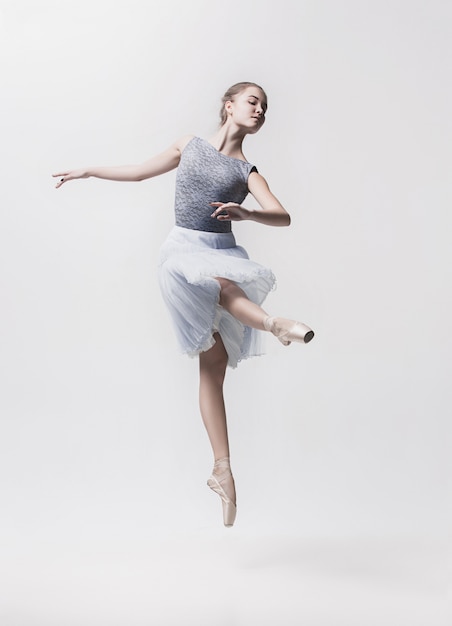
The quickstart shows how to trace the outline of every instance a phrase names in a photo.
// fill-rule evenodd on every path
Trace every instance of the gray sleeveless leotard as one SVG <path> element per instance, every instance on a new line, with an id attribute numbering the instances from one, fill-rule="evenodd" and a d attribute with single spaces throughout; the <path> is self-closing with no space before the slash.
<path id="1" fill-rule="evenodd" d="M 223 154 L 208 142 L 198 137 L 193 137 L 182 152 L 176 179 L 175 206 L 176 225 L 188 229 L 211 232 L 224 233 L 231 232 L 231 222 L 210 217 L 214 209 L 209 202 L 232 202 L 241 204 L 249 192 L 247 183 L 249 174 L 253 171 L 257 171 L 255 166 L 247 162 Z"/>
<path id="2" fill-rule="evenodd" d="M 276 282 L 271 270 L 251 260 L 243 247 L 237 246 L 230 222 L 210 217 L 214 209 L 209 203 L 213 201 L 242 203 L 249 191 L 247 183 L 250 172 L 256 169 L 252 164 L 223 154 L 206 141 L 195 136 L 187 144 L 182 153 L 177 173 L 175 203 L 176 223 L 159 252 L 159 281 L 163 297 L 170 312 L 181 351 L 192 356 L 210 349 L 216 342 L 215 334 L 219 332 L 228 355 L 228 364 L 233 368 L 243 359 L 263 353 L 261 332 L 244 325 L 219 305 L 220 284 L 216 277 L 222 277 L 237 284 L 252 302 L 260 305 Z"/>

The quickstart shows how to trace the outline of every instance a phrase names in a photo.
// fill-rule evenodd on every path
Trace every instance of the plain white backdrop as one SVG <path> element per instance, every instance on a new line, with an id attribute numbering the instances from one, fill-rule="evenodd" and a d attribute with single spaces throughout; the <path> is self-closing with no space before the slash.
<path id="1" fill-rule="evenodd" d="M 233 1 L 0 1 L 1 172 L 0 289 L 1 393 L 1 618 L 5 626 L 108 624 L 208 625 L 301 624 L 443 624 L 449 459 L 450 401 L 446 387 L 450 377 L 451 255 L 450 67 L 451 7 L 448 2 L 345 0 L 259 2 Z M 268 312 L 302 319 L 317 331 L 312 344 L 287 348 L 268 337 L 267 354 L 227 372 L 226 397 L 239 507 L 234 529 L 222 529 L 220 503 L 205 485 L 213 460 L 197 408 L 197 361 L 180 356 L 157 284 L 156 261 L 159 247 L 173 223 L 174 172 L 142 183 L 117 183 L 92 179 L 72 182 L 55 191 L 51 174 L 66 168 L 139 162 L 161 151 L 181 135 L 191 133 L 208 138 L 216 128 L 220 99 L 228 85 L 244 79 L 262 84 L 269 96 L 266 126 L 245 142 L 245 151 L 293 217 L 290 229 L 275 229 L 251 223 L 233 225 L 236 237 L 254 259 L 273 268 L 279 285 L 266 301 Z"/>

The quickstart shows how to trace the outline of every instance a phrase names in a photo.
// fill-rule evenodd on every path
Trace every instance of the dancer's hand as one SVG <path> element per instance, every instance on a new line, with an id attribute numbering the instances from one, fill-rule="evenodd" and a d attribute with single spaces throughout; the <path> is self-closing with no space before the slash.
<path id="1" fill-rule="evenodd" d="M 84 170 L 80 169 L 81 170 L 76 170 L 63 172 L 54 174 L 52 176 L 60 179 L 55 187 L 58 188 L 66 182 L 72 180 L 82 178 L 88 178 L 89 174 Z"/>
<path id="2" fill-rule="evenodd" d="M 251 214 L 252 212 L 238 204 L 230 202 L 229 203 L 215 202 L 211 202 L 210 205 L 214 207 L 218 207 L 211 215 L 211 217 L 223 221 L 237 221 L 250 219 Z"/>

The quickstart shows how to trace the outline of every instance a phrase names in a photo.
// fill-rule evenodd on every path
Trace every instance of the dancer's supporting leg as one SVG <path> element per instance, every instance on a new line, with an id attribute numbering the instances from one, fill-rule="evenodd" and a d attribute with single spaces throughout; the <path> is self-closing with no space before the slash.
<path id="1" fill-rule="evenodd" d="M 200 387 L 199 396 L 201 413 L 213 451 L 215 461 L 212 475 L 208 482 L 209 486 L 222 497 L 224 522 L 228 527 L 234 523 L 236 507 L 236 497 L 234 481 L 230 470 L 228 433 L 223 393 L 223 385 L 228 358 L 223 342 L 219 334 L 215 332 L 214 337 L 216 341 L 213 347 L 199 355 L 200 371 Z"/>
<path id="2" fill-rule="evenodd" d="M 229 456 L 229 447 L 226 416 L 223 393 L 223 386 L 228 358 L 223 342 L 219 334 L 215 332 L 214 337 L 216 344 L 206 352 L 201 352 L 199 356 L 200 372 L 200 384 L 199 397 L 201 414 L 206 428 L 213 451 L 215 460 Z"/>

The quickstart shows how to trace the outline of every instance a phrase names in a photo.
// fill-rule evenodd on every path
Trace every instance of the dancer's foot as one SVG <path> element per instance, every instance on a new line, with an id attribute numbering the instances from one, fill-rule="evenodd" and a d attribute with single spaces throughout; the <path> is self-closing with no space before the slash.
<path id="1" fill-rule="evenodd" d="M 206 484 L 221 497 L 223 510 L 223 519 L 225 527 L 231 527 L 234 523 L 236 515 L 236 497 L 234 480 L 230 468 L 230 461 L 228 456 L 215 461 L 213 472 Z"/>
<path id="2" fill-rule="evenodd" d="M 300 322 L 278 317 L 267 317 L 264 321 L 264 326 L 267 331 L 269 331 L 278 338 L 280 342 L 287 346 L 293 341 L 308 343 L 314 336 L 314 332 L 306 325 Z"/>

